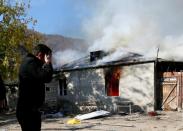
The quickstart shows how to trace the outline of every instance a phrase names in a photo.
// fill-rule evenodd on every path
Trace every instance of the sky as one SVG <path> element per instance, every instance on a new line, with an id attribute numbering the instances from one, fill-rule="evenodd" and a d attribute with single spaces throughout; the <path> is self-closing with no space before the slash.
<path id="1" fill-rule="evenodd" d="M 131 17 L 145 17 L 152 20 L 155 24 L 159 24 L 162 28 L 161 33 L 167 33 L 171 32 L 178 33 L 182 32 L 182 29 L 178 27 L 181 26 L 183 21 L 182 5 L 183 3 L 181 0 L 140 0 L 30 0 L 31 7 L 28 11 L 30 17 L 31 16 L 38 21 L 34 28 L 38 31 L 47 34 L 59 34 L 72 37 L 85 37 L 86 31 L 86 24 L 90 29 L 90 25 L 87 25 L 87 22 L 92 24 L 96 24 L 94 21 L 96 17 L 98 22 L 101 23 L 99 20 L 106 20 L 106 21 L 101 24 L 106 24 L 107 20 L 111 21 L 110 17 L 112 18 L 120 13 L 124 16 L 125 12 L 129 16 L 133 14 Z M 22 0 L 27 2 L 29 0 Z M 88 21 L 93 21 L 89 22 Z"/>
<path id="2" fill-rule="evenodd" d="M 70 37 L 79 38 L 83 38 L 84 36 L 82 24 L 86 20 L 92 15 L 92 10 L 93 10 L 95 6 L 95 2 L 93 2 L 90 0 L 30 0 L 30 8 L 28 11 L 29 16 L 32 16 L 35 20 L 36 18 L 37 22 L 36 26 L 34 26 L 35 30 L 46 34 L 58 34 Z M 29 0 L 23 0 L 27 2 Z"/>

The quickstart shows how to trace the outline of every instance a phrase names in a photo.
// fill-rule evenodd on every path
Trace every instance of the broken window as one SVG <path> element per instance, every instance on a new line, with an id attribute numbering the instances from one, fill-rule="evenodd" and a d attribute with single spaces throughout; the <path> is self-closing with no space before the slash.
<path id="1" fill-rule="evenodd" d="M 109 68 L 105 70 L 105 87 L 107 96 L 119 96 L 119 82 L 121 74 L 121 68 L 119 67 L 111 67 L 113 68 Z"/>
<path id="2" fill-rule="evenodd" d="M 46 92 L 49 92 L 50 91 L 50 87 L 46 87 Z"/>
<path id="3" fill-rule="evenodd" d="M 67 89 L 66 82 L 66 78 L 62 78 L 64 79 L 59 79 L 59 84 L 60 94 L 61 96 L 66 95 L 67 95 Z"/>

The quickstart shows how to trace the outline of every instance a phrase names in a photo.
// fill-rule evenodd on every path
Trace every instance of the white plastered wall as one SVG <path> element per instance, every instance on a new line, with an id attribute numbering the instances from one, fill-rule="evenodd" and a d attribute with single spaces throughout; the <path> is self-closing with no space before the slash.
<path id="1" fill-rule="evenodd" d="M 119 87 L 120 95 L 116 97 L 107 96 L 105 91 L 105 87 L 104 70 L 102 69 L 95 69 L 81 70 L 64 73 L 67 79 L 67 83 L 68 95 L 66 96 L 60 96 L 60 99 L 69 101 L 76 105 L 83 102 L 93 102 L 91 101 L 99 102 L 99 104 L 103 105 L 106 109 L 111 110 L 116 110 L 116 104 L 117 102 L 130 101 L 135 105 L 139 106 L 142 110 L 146 111 L 150 111 L 154 110 L 154 63 L 145 63 L 147 64 L 130 65 L 121 67 L 122 70 L 121 75 Z"/>
<path id="2" fill-rule="evenodd" d="M 143 109 L 147 111 L 151 111 L 154 110 L 154 64 L 152 63 L 148 63 L 150 64 L 142 64 L 130 66 L 127 66 L 123 67 L 120 82 L 120 97 L 122 97 L 131 101 L 136 105 L 140 106 Z"/>

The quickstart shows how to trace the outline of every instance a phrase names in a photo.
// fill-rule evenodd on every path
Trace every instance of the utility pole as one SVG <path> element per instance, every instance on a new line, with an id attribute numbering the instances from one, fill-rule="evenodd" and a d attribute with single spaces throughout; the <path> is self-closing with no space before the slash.
<path id="1" fill-rule="evenodd" d="M 154 64 L 154 100 L 155 104 L 154 102 L 155 106 L 154 108 L 155 110 L 159 109 L 160 101 L 157 99 L 160 99 L 160 93 L 158 88 L 159 86 L 158 85 L 157 78 L 158 76 L 157 71 L 158 73 L 157 69 L 158 57 L 159 51 L 159 47 L 158 45 L 157 52 Z"/>
<path id="2" fill-rule="evenodd" d="M 159 50 L 159 46 L 157 49 L 157 54 L 156 59 L 158 59 Z"/>

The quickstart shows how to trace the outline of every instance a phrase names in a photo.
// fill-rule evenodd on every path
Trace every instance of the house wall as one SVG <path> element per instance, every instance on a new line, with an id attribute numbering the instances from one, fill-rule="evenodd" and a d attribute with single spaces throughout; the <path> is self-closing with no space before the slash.
<path id="1" fill-rule="evenodd" d="M 88 70 L 78 71 L 74 71 L 65 73 L 65 74 L 67 81 L 66 80 L 67 85 L 67 89 L 68 91 L 66 96 L 60 96 L 60 105 L 63 106 L 64 110 L 69 110 L 69 111 L 74 109 L 73 113 L 74 112 L 78 112 L 76 111 L 85 110 L 87 113 L 87 110 L 90 110 L 98 108 L 101 104 L 99 104 L 96 102 L 102 101 L 107 98 L 104 94 L 105 94 L 105 87 L 104 89 L 105 84 L 104 80 L 103 69 L 90 69 Z"/>
<path id="2" fill-rule="evenodd" d="M 45 86 L 45 104 L 50 107 L 54 107 L 58 105 L 57 104 L 58 100 L 57 102 L 59 95 L 59 87 L 58 89 L 59 85 L 59 81 L 56 79 L 51 79 L 53 80 L 49 83 L 46 83 Z"/>
<path id="3" fill-rule="evenodd" d="M 132 107 L 132 111 L 138 110 L 145 111 L 149 111 L 154 110 L 154 63 L 147 63 L 145 64 L 131 65 L 120 67 L 122 68 L 119 89 L 120 93 L 119 96 L 107 96 L 105 89 L 105 82 L 104 69 L 92 69 L 68 72 L 64 73 L 67 79 L 67 83 L 68 95 L 59 97 L 60 105 L 65 106 L 64 109 L 68 108 L 74 112 L 76 111 L 85 110 L 102 109 L 114 112 L 122 110 L 126 107 Z"/>
<path id="4" fill-rule="evenodd" d="M 120 96 L 133 102 L 133 104 L 138 106 L 143 110 L 147 111 L 151 111 L 154 110 L 154 63 L 150 63 L 148 64 L 144 64 L 129 66 L 124 67 L 122 73 L 122 77 L 120 80 Z"/>

